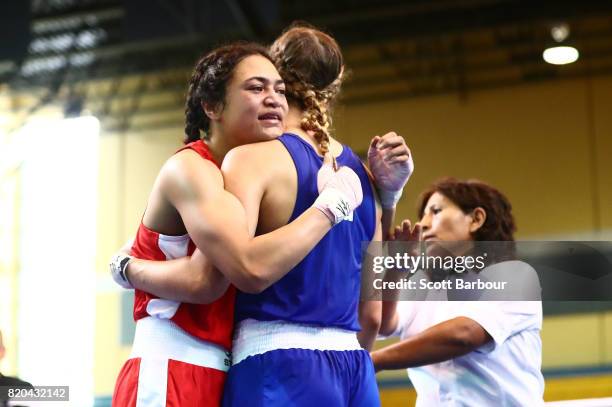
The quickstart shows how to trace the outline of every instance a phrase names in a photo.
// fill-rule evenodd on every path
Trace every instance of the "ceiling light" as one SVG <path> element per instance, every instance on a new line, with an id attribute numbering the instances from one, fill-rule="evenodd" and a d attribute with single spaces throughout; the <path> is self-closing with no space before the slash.
<path id="1" fill-rule="evenodd" d="M 547 63 L 555 65 L 564 65 L 572 63 L 576 61 L 579 57 L 579 53 L 577 49 L 573 47 L 569 46 L 557 46 L 548 48 L 543 52 L 543 58 Z"/>
<path id="2" fill-rule="evenodd" d="M 566 65 L 575 62 L 579 57 L 579 53 L 577 49 L 567 44 L 567 38 L 569 37 L 570 31 L 568 24 L 559 24 L 551 27 L 551 36 L 555 43 L 543 51 L 543 58 L 547 63 L 555 65 Z"/>

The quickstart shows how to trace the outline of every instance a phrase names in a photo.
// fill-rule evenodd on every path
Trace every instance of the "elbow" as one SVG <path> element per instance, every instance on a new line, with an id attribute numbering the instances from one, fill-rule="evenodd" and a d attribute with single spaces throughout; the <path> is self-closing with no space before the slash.
<path id="1" fill-rule="evenodd" d="M 366 318 L 360 318 L 361 331 L 357 335 L 358 340 L 362 348 L 368 351 L 371 350 L 376 340 L 376 337 L 380 328 L 380 318 L 376 318 L 375 316 L 369 316 Z"/>
<path id="2" fill-rule="evenodd" d="M 367 331 L 376 333 L 377 335 L 380 331 L 381 327 L 381 320 L 380 315 L 369 315 L 362 321 L 361 325 L 363 330 L 367 330 Z"/>
<path id="3" fill-rule="evenodd" d="M 209 304 L 215 301 L 215 300 L 219 298 L 211 294 L 211 293 L 206 290 L 199 291 L 194 289 L 190 295 L 189 298 L 189 303 L 196 304 Z"/>
<path id="4" fill-rule="evenodd" d="M 483 328 L 477 323 L 469 318 L 460 317 L 456 319 L 456 323 L 451 336 L 453 344 L 458 349 L 464 354 L 472 351 L 482 345 L 482 338 L 486 336 Z"/>
<path id="5" fill-rule="evenodd" d="M 191 286 L 190 298 L 190 302 L 196 304 L 208 304 L 213 302 L 220 298 L 227 290 L 229 286 L 229 282 L 222 274 L 215 270 L 211 270 L 209 274 L 201 273 Z"/>
<path id="6" fill-rule="evenodd" d="M 367 311 L 362 313 L 360 316 L 360 324 L 363 331 L 367 331 L 376 334 L 380 332 L 382 325 L 381 326 L 382 321 L 381 308 L 378 303 L 377 306 L 368 307 Z"/>
<path id="7" fill-rule="evenodd" d="M 395 331 L 395 326 L 391 326 L 393 325 L 391 323 L 387 323 L 381 322 L 378 333 L 383 336 L 388 336 L 392 335 Z"/>
<path id="8" fill-rule="evenodd" d="M 215 288 L 207 287 L 200 290 L 194 289 L 190 296 L 190 303 L 197 304 L 209 304 L 219 299 L 225 292 L 230 284 L 225 284 L 222 288 L 220 287 Z"/>
<path id="9" fill-rule="evenodd" d="M 390 311 L 386 309 L 384 303 L 381 317 L 381 321 L 379 329 L 379 334 L 383 336 L 390 336 L 397 330 L 397 326 L 399 321 L 395 308 Z"/>
<path id="10" fill-rule="evenodd" d="M 263 283 L 255 281 L 246 281 L 237 286 L 237 288 L 241 291 L 248 294 L 254 294 L 254 295 L 262 293 L 268 286 L 263 284 Z"/>
<path id="11" fill-rule="evenodd" d="M 198 287 L 193 287 L 189 296 L 189 303 L 194 304 L 209 304 L 220 297 L 211 292 L 210 287 L 203 288 L 199 289 Z"/>
<path id="12" fill-rule="evenodd" d="M 269 287 L 272 283 L 265 276 L 264 271 L 258 266 L 254 264 L 247 264 L 242 265 L 240 270 L 237 270 L 237 274 L 242 276 L 234 285 L 242 292 L 250 294 L 259 294 Z"/>

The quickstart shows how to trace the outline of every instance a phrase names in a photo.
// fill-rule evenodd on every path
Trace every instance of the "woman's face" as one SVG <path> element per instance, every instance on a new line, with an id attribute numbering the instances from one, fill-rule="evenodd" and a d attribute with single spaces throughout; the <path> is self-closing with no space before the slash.
<path id="1" fill-rule="evenodd" d="M 454 203 L 439 192 L 435 192 L 431 196 L 426 204 L 422 219 L 420 221 L 422 231 L 422 240 L 430 242 L 441 241 L 464 241 L 473 240 L 472 233 L 481 226 L 477 224 L 472 214 L 466 214 Z"/>
<path id="2" fill-rule="evenodd" d="M 223 107 L 216 118 L 224 137 L 228 138 L 231 145 L 238 145 L 274 139 L 282 134 L 284 129 L 284 121 L 288 108 L 285 96 L 285 86 L 282 79 L 273 64 L 265 57 L 258 55 L 252 55 L 243 59 L 235 68 L 231 80 L 227 83 L 225 102 Z"/>

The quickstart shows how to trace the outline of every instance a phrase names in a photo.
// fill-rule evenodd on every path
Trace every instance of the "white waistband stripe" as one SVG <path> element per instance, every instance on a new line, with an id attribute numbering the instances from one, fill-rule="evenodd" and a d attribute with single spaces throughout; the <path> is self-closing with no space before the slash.
<path id="1" fill-rule="evenodd" d="M 337 351 L 356 350 L 362 349 L 356 337 L 356 332 L 335 328 L 290 323 L 282 321 L 260 321 L 248 319 L 236 324 L 233 345 L 233 365 L 237 364 L 248 357 L 279 349 L 300 349 Z"/>
<path id="2" fill-rule="evenodd" d="M 231 356 L 226 350 L 219 346 L 196 338 L 185 332 L 170 320 L 151 317 L 147 317 L 137 321 L 135 337 L 130 358 L 174 360 L 204 367 L 212 368 L 223 371 L 228 371 L 231 363 Z"/>

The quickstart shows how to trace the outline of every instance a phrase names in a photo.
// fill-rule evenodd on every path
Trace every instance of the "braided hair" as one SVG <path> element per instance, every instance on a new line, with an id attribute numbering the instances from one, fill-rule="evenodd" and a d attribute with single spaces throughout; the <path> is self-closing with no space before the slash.
<path id="1" fill-rule="evenodd" d="M 204 113 L 204 105 L 223 107 L 227 85 L 230 80 L 237 65 L 245 58 L 252 55 L 260 55 L 272 61 L 267 49 L 259 44 L 243 42 L 235 42 L 215 49 L 203 56 L 196 64 L 190 79 L 185 106 L 185 144 L 202 139 L 202 133 L 205 140 L 210 140 L 210 118 Z"/>
<path id="2" fill-rule="evenodd" d="M 329 150 L 329 135 L 331 124 L 330 107 L 340 90 L 344 69 L 343 56 L 337 43 L 331 36 L 303 23 L 299 23 L 292 26 L 281 35 L 271 46 L 271 54 L 276 66 L 286 85 L 286 96 L 289 102 L 298 105 L 303 113 L 301 124 L 302 130 L 312 132 L 324 156 Z"/>

